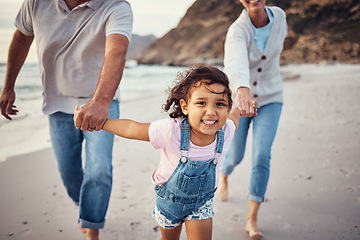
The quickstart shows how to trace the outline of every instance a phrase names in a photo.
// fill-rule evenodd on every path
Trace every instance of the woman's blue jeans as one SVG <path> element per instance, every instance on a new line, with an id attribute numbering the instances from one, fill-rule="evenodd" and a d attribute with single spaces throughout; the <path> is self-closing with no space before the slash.
<path id="1" fill-rule="evenodd" d="M 257 116 L 255 116 L 248 118 L 240 118 L 238 127 L 229 150 L 222 164 L 222 173 L 227 176 L 231 174 L 236 166 L 242 161 L 244 156 L 248 131 L 251 121 L 253 122 L 253 138 L 252 161 L 252 165 L 249 192 L 249 199 L 258 202 L 263 202 L 266 191 L 269 178 L 270 170 L 271 149 L 276 133 L 282 109 L 282 103 L 271 103 L 259 108 Z"/>
<path id="2" fill-rule="evenodd" d="M 58 169 L 67 192 L 70 197 L 80 208 L 79 222 L 80 226 L 84 228 L 99 229 L 104 227 L 105 217 L 107 211 L 112 185 L 112 155 L 114 135 L 105 131 L 84 132 L 75 128 L 73 119 L 74 115 L 57 112 L 49 116 L 49 122 L 50 134 L 52 145 L 57 162 Z M 113 100 L 109 109 L 109 118 L 119 118 L 119 103 Z M 83 140 L 85 140 L 85 155 L 86 159 L 83 166 L 82 153 Z"/>

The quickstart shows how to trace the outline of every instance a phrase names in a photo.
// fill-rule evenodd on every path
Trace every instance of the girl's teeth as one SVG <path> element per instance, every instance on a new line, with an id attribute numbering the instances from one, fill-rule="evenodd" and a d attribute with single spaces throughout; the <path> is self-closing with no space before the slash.
<path id="1" fill-rule="evenodd" d="M 206 124 L 214 124 L 216 122 L 214 121 L 208 121 L 204 120 L 202 121 Z"/>
<path id="2" fill-rule="evenodd" d="M 249 2 L 250 4 L 258 2 L 260 0 L 250 0 Z"/>

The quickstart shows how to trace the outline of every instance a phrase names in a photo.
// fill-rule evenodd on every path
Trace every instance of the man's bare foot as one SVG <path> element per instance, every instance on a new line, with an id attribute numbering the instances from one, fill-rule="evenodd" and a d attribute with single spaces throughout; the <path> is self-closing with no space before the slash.
<path id="1" fill-rule="evenodd" d="M 223 201 L 227 201 L 228 197 L 228 184 L 227 180 L 228 176 L 227 176 L 222 173 L 221 172 L 219 177 L 218 192 L 221 200 Z"/>
<path id="2" fill-rule="evenodd" d="M 245 228 L 245 231 L 248 232 L 249 236 L 252 240 L 258 240 L 262 238 L 264 236 L 263 233 L 261 233 L 257 226 L 256 222 L 247 222 L 247 224 Z"/>
<path id="3" fill-rule="evenodd" d="M 81 228 L 83 227 L 78 226 L 78 229 L 80 232 L 85 234 L 86 232 L 86 228 Z"/>
<path id="4" fill-rule="evenodd" d="M 99 240 L 99 230 L 95 229 L 83 228 L 79 226 L 78 225 L 78 230 L 82 233 L 83 233 L 87 235 L 87 240 Z"/>
<path id="5" fill-rule="evenodd" d="M 97 229 L 86 229 L 87 239 L 88 240 L 99 240 L 99 230 Z"/>

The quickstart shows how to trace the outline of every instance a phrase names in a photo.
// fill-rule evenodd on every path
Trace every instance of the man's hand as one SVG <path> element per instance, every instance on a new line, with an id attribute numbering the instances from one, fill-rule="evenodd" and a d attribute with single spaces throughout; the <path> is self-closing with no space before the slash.
<path id="1" fill-rule="evenodd" d="M 13 105 L 15 101 L 15 91 L 13 90 L 7 90 L 3 89 L 3 90 L 0 97 L 0 105 L 1 113 L 6 119 L 11 120 L 13 119 L 9 116 L 12 115 L 17 115 L 18 111 L 15 105 Z"/>
<path id="2" fill-rule="evenodd" d="M 14 88 L 17 76 L 26 59 L 29 50 L 35 36 L 27 36 L 22 33 L 17 29 L 15 32 L 9 48 L 7 67 L 4 85 L 0 98 L 0 105 L 1 113 L 6 119 L 11 120 L 13 119 L 9 115 L 17 115 L 18 111 L 14 105 L 15 99 L 15 93 Z"/>
<path id="3" fill-rule="evenodd" d="M 75 128 L 80 129 L 83 131 L 97 131 L 101 130 L 108 117 L 108 112 L 109 106 L 95 102 L 91 100 L 91 101 L 82 105 L 75 107 L 74 119 Z"/>
<path id="4" fill-rule="evenodd" d="M 257 114 L 257 105 L 256 101 L 252 98 L 250 93 L 250 89 L 246 87 L 240 87 L 239 89 L 238 87 L 236 99 L 237 107 L 239 108 L 241 117 L 249 117 L 256 116 Z"/>

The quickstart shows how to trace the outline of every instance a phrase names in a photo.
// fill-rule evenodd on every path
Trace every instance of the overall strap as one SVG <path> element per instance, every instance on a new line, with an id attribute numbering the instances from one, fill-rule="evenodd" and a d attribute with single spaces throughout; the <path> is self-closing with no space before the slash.
<path id="1" fill-rule="evenodd" d="M 217 133 L 217 142 L 215 152 L 221 154 L 223 149 L 224 141 L 224 130 L 223 132 L 222 128 L 218 130 Z"/>
<path id="2" fill-rule="evenodd" d="M 218 161 L 219 155 L 222 153 L 224 141 L 224 132 L 221 127 L 217 132 L 217 141 L 215 151 L 214 159 L 213 163 L 216 164 Z"/>
<path id="3" fill-rule="evenodd" d="M 187 156 L 188 150 L 189 152 L 190 136 L 190 125 L 187 120 L 188 119 L 184 118 L 181 124 L 181 130 L 180 147 L 180 151 L 181 151 L 183 156 Z"/>

